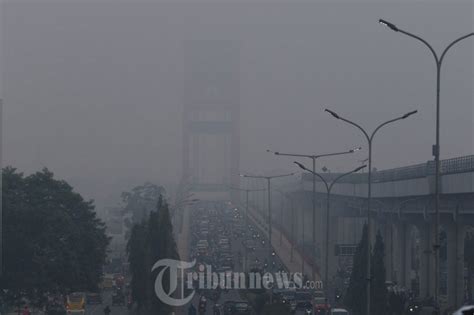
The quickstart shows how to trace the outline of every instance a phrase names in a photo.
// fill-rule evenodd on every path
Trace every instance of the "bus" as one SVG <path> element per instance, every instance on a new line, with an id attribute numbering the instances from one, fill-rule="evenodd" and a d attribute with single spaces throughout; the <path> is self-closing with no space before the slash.
<path id="1" fill-rule="evenodd" d="M 75 292 L 75 293 L 68 294 L 66 303 L 67 315 L 84 315 L 85 313 L 85 293 Z"/>

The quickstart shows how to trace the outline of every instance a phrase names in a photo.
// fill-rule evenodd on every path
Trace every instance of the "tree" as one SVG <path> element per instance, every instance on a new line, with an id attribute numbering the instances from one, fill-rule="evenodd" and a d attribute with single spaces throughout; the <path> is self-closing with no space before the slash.
<path id="1" fill-rule="evenodd" d="M 161 259 L 179 259 L 176 243 L 173 234 L 172 224 L 171 222 L 168 204 L 164 201 L 162 197 L 160 196 L 157 206 L 157 210 L 156 214 L 150 215 L 150 235 L 153 235 L 150 239 L 150 249 L 152 252 L 152 264 Z M 163 304 L 156 296 L 153 299 L 152 309 L 155 313 L 166 314 L 171 312 L 170 306 Z M 166 291 L 168 291 L 170 286 L 170 280 L 168 272 L 164 274 L 162 287 Z M 160 270 L 158 269 L 153 273 L 152 277 L 154 280 L 156 275 Z M 156 229 L 152 227 L 158 227 Z"/>
<path id="2" fill-rule="evenodd" d="M 149 281 L 150 283 L 148 268 L 148 259 L 145 245 L 147 241 L 147 226 L 146 222 L 142 222 L 142 223 L 134 225 L 131 230 L 131 234 L 127 244 L 128 259 L 130 264 L 130 272 L 132 277 L 131 282 L 132 299 L 137 306 L 140 312 L 148 303 L 149 294 L 147 293 L 149 289 Z"/>
<path id="3" fill-rule="evenodd" d="M 155 210 L 151 211 L 146 219 L 140 223 L 133 225 L 127 245 L 127 249 L 132 277 L 131 285 L 132 291 L 132 297 L 136 303 L 139 312 L 143 311 L 147 313 L 166 314 L 171 312 L 171 307 L 161 302 L 154 294 L 154 283 L 157 275 L 160 269 L 152 271 L 151 269 L 156 262 L 162 259 L 179 259 L 173 234 L 168 205 L 164 200 L 162 196 L 159 196 Z M 164 273 L 162 287 L 168 292 L 170 283 L 169 273 Z"/>
<path id="4" fill-rule="evenodd" d="M 150 212 L 156 209 L 156 206 L 159 199 L 165 192 L 164 188 L 155 184 L 150 183 L 146 183 L 135 187 L 129 192 L 124 192 L 121 194 L 122 200 L 124 204 L 124 214 L 131 214 L 131 222 L 128 222 L 129 228 L 131 225 L 140 223 L 144 220 L 146 220 Z"/>
<path id="5" fill-rule="evenodd" d="M 5 273 L 0 282 L 4 288 L 29 292 L 29 296 L 39 294 L 43 291 L 91 290 L 97 288 L 106 256 L 106 251 L 109 241 L 105 233 L 105 224 L 96 217 L 93 201 L 85 201 L 67 182 L 55 179 L 53 174 L 47 168 L 26 177 L 11 167 L 3 169 L 2 187 L 4 211 L 4 217 Z"/>
<path id="6" fill-rule="evenodd" d="M 371 314 L 387 314 L 387 296 L 388 294 L 386 284 L 386 272 L 384 262 L 384 256 L 385 256 L 383 239 L 379 230 L 377 233 L 371 260 Z"/>
<path id="7" fill-rule="evenodd" d="M 362 236 L 355 253 L 353 261 L 353 267 L 347 292 L 345 302 L 355 315 L 364 315 L 368 312 L 366 311 L 367 283 L 366 277 L 367 255 L 367 225 L 364 225 Z"/>

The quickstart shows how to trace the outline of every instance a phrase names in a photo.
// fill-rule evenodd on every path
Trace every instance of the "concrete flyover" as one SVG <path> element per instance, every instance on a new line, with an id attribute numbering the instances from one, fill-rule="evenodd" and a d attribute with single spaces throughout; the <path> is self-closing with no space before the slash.
<path id="1" fill-rule="evenodd" d="M 434 291 L 433 275 L 434 205 L 434 162 L 430 161 L 422 164 L 373 172 L 372 193 L 373 198 L 372 207 L 374 222 L 372 236 L 379 230 L 384 238 L 386 255 L 385 259 L 387 279 L 412 290 L 422 298 L 432 296 Z M 440 209 L 441 235 L 440 294 L 446 298 L 445 307 L 460 305 L 466 299 L 467 283 L 472 284 L 467 278 L 464 259 L 464 246 L 466 234 L 474 232 L 474 155 L 441 161 L 441 186 Z M 352 253 L 361 236 L 361 232 L 367 213 L 367 173 L 349 175 L 333 188 L 330 218 L 330 279 L 336 282 L 335 276 L 337 272 L 350 262 Z M 303 219 L 291 217 L 290 212 L 283 209 L 284 222 L 297 222 L 297 230 L 308 231 L 301 237 L 310 241 L 312 230 L 311 223 L 304 219 L 311 217 L 312 174 L 303 174 L 297 189 L 290 192 L 297 201 L 297 216 L 302 215 Z M 318 257 L 314 258 L 323 271 L 325 267 L 321 263 L 323 255 L 325 228 L 325 191 L 322 182 L 318 181 L 316 186 L 317 192 L 317 214 L 321 219 L 316 227 L 318 239 Z M 322 174 L 329 180 L 339 175 L 335 173 Z M 289 232 L 290 226 L 284 226 Z"/>

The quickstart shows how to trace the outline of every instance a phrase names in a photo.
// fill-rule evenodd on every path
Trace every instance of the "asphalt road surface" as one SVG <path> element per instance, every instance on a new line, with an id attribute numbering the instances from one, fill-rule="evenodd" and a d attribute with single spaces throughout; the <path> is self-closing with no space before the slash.
<path id="1" fill-rule="evenodd" d="M 110 307 L 111 311 L 110 315 L 127 315 L 129 314 L 128 310 L 126 306 L 112 306 L 112 292 L 110 291 L 105 291 L 103 294 L 103 303 L 99 305 L 87 305 L 86 308 L 86 315 L 104 315 L 104 311 L 103 313 L 104 308 L 108 305 Z"/>

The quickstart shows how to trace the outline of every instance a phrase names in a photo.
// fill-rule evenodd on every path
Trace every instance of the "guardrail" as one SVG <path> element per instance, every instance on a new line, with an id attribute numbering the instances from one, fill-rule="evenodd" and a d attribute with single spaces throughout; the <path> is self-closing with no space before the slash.
<path id="1" fill-rule="evenodd" d="M 435 173 L 435 165 L 434 161 L 428 161 L 426 163 L 391 169 L 372 172 L 373 182 L 384 182 L 420 178 L 436 174 Z M 474 172 L 474 155 L 466 156 L 448 159 L 440 161 L 440 171 L 442 175 L 469 172 Z M 367 181 L 367 173 L 359 173 L 357 174 L 352 174 L 340 180 L 341 182 L 350 183 L 362 183 Z M 335 173 L 324 173 L 326 174 L 320 174 L 328 180 L 331 180 L 341 174 Z M 303 173 L 302 178 L 303 181 L 312 181 L 313 176 L 308 173 Z M 320 181 L 318 177 L 316 181 Z"/>

